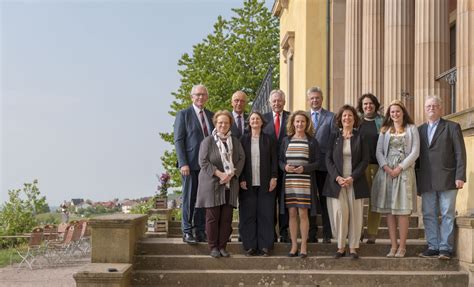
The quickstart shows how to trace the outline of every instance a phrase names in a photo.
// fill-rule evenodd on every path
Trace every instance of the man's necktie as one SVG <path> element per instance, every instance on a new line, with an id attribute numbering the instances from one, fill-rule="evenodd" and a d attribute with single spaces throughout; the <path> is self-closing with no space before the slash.
<path id="1" fill-rule="evenodd" d="M 279 138 L 280 128 L 280 118 L 279 113 L 276 113 L 275 115 L 275 119 L 274 123 L 275 129 L 276 138 L 278 139 Z"/>
<path id="2" fill-rule="evenodd" d="M 314 112 L 313 116 L 313 120 L 314 128 L 316 129 L 318 125 L 318 113 L 316 112 Z"/>
<path id="3" fill-rule="evenodd" d="M 430 146 L 433 138 L 434 133 L 434 129 L 435 125 L 433 124 L 428 124 L 428 141 Z"/>
<path id="4" fill-rule="evenodd" d="M 202 109 L 199 113 L 200 115 L 200 119 L 202 124 L 204 136 L 207 137 L 209 135 L 206 123 L 204 116 L 204 113 Z"/>
<path id="5" fill-rule="evenodd" d="M 237 126 L 240 133 L 243 134 L 242 125 L 242 116 L 240 115 L 238 115 L 237 120 Z"/>

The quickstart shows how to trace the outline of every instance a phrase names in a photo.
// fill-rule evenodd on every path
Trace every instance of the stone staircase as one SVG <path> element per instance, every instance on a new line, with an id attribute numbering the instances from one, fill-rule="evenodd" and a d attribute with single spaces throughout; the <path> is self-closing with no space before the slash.
<path id="1" fill-rule="evenodd" d="M 330 244 L 316 243 L 308 245 L 308 258 L 288 258 L 289 244 L 276 243 L 271 257 L 244 257 L 241 244 L 235 240 L 227 245 L 232 257 L 215 259 L 210 257 L 207 244 L 189 245 L 181 241 L 180 222 L 169 222 L 168 238 L 153 238 L 154 234 L 148 234 L 149 237 L 140 240 L 137 244 L 131 282 L 133 286 L 243 286 L 247 285 L 278 286 L 442 286 L 468 286 L 468 274 L 460 269 L 459 261 L 455 258 L 448 261 L 420 258 L 416 255 L 425 249 L 425 241 L 421 239 L 423 235 L 423 229 L 418 228 L 418 218 L 411 215 L 407 254 L 405 258 L 398 259 L 385 257 L 390 248 L 385 218 L 382 219 L 378 242 L 373 245 L 361 244 L 359 251 L 360 259 L 354 260 L 349 258 L 333 259 L 336 248 L 335 240 Z M 234 222 L 234 238 L 237 234 L 237 222 Z"/>

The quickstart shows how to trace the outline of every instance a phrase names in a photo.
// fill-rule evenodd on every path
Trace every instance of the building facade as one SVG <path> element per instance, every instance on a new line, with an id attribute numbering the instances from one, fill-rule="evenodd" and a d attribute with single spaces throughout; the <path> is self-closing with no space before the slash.
<path id="1" fill-rule="evenodd" d="M 463 189 L 459 190 L 456 207 L 458 215 L 458 248 L 462 249 L 461 260 L 474 266 L 474 184 L 474 99 L 474 0 L 275 0 L 271 13 L 280 19 L 280 88 L 288 95 L 287 110 L 308 110 L 305 92 L 309 87 L 317 85 L 324 91 L 324 107 L 334 112 L 345 103 L 356 105 L 358 97 L 370 91 L 380 99 L 383 108 L 395 99 L 403 100 L 417 125 L 424 121 L 424 98 L 428 95 L 439 95 L 444 101 L 444 117 L 460 123 L 466 144 L 467 156 L 467 181 Z"/>

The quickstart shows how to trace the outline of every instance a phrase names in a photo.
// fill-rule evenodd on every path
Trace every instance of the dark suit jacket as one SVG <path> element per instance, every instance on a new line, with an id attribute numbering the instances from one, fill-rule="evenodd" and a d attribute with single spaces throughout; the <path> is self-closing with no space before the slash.
<path id="1" fill-rule="evenodd" d="M 237 124 L 234 119 L 233 125 L 232 123 L 231 130 L 232 136 L 237 137 L 235 138 L 241 139 L 243 135 L 241 131 L 238 129 Z M 246 125 L 246 120 L 248 116 L 248 115 L 244 113 L 243 116 L 243 124 L 244 130 Z M 232 112 L 231 113 L 232 115 Z"/>
<path id="2" fill-rule="evenodd" d="M 304 169 L 303 174 L 310 174 L 311 178 L 311 207 L 310 216 L 316 216 L 317 212 L 317 195 L 316 175 L 315 171 L 317 166 L 319 153 L 317 152 L 319 149 L 317 140 L 313 137 L 308 137 L 309 151 L 309 160 L 308 164 L 303 166 Z M 290 137 L 285 137 L 282 141 L 279 153 L 279 166 L 281 171 L 283 171 L 283 181 L 280 193 L 280 198 L 283 199 L 285 198 L 285 184 L 284 180 L 286 175 L 285 168 L 287 162 L 286 155 L 286 151 L 288 147 L 290 141 Z M 280 199 L 280 213 L 283 214 L 285 213 L 285 201 Z"/>
<path id="3" fill-rule="evenodd" d="M 273 139 L 269 136 L 263 133 L 261 133 L 259 140 L 260 166 L 260 190 L 267 191 L 269 190 L 269 185 L 271 178 L 278 178 L 278 157 L 276 149 L 276 145 Z M 251 133 L 247 133 L 241 138 L 241 142 L 244 150 L 246 160 L 245 161 L 245 166 L 240 178 L 240 182 L 245 181 L 247 184 L 247 188 L 252 188 L 252 167 L 251 144 Z"/>
<path id="4" fill-rule="evenodd" d="M 185 165 L 189 165 L 190 170 L 199 171 L 200 169 L 198 159 L 200 144 L 204 138 L 203 131 L 200 124 L 200 120 L 196 114 L 192 105 L 189 108 L 179 111 L 176 115 L 174 126 L 174 137 L 175 145 L 178 161 L 178 167 L 180 168 Z M 213 122 L 212 121 L 213 113 L 206 109 L 204 109 L 209 124 L 208 129 L 209 134 L 211 134 L 214 128 Z"/>
<path id="5" fill-rule="evenodd" d="M 320 156 L 319 154 L 320 162 L 318 163 L 317 170 L 320 171 L 327 171 L 326 165 L 325 161 L 326 153 L 329 147 L 329 141 L 332 133 L 336 131 L 334 127 L 334 113 L 328 111 L 324 109 L 321 109 L 320 115 L 318 119 L 318 126 L 314 128 L 316 132 L 314 137 L 318 140 L 319 148 Z M 310 119 L 312 119 L 311 114 L 312 111 L 310 111 Z"/>
<path id="6" fill-rule="evenodd" d="M 354 194 L 356 199 L 366 198 L 370 198 L 370 193 L 365 175 L 365 171 L 369 162 L 369 153 L 367 145 L 357 130 L 354 130 L 351 139 L 351 155 L 352 173 Z M 323 195 L 333 198 L 338 198 L 341 188 L 335 179 L 339 176 L 343 176 L 343 138 L 341 133 L 339 131 L 331 136 L 329 147 L 326 157 L 326 162 L 328 173 L 323 191 Z"/>
<path id="7" fill-rule="evenodd" d="M 270 112 L 263 115 L 264 120 L 266 123 L 262 130 L 264 133 L 270 136 L 274 139 L 277 144 L 277 152 L 278 150 L 281 145 L 283 138 L 287 136 L 287 129 L 286 127 L 290 112 L 287 111 L 283 111 L 281 115 L 282 117 L 279 135 L 278 139 L 276 138 L 275 131 L 273 115 L 273 112 Z"/>
<path id="8" fill-rule="evenodd" d="M 466 152 L 464 140 L 461 130 L 460 125 L 454 122 L 447 120 L 441 118 L 432 139 L 431 146 L 428 142 L 428 123 L 422 125 L 418 128 L 420 136 L 420 155 L 418 159 L 417 180 L 417 189 L 419 194 L 431 191 L 443 191 L 456 189 L 455 180 L 461 180 L 466 181 Z"/>

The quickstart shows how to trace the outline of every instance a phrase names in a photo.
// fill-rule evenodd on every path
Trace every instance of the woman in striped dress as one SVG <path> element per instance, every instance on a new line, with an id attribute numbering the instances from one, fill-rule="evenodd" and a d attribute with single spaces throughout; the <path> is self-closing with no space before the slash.
<path id="1" fill-rule="evenodd" d="M 289 214 L 289 224 L 291 240 L 291 249 L 288 256 L 293 257 L 298 255 L 297 235 L 298 227 L 297 220 L 298 214 L 300 221 L 300 232 L 302 241 L 301 246 L 300 257 L 303 258 L 307 257 L 307 243 L 309 227 L 308 212 L 309 208 L 311 211 L 311 215 L 316 215 L 316 198 L 315 171 L 317 164 L 317 157 L 319 149 L 318 144 L 314 137 L 314 128 L 306 112 L 302 111 L 297 111 L 291 115 L 288 121 L 287 132 L 288 136 L 283 139 L 280 151 L 279 165 L 284 172 L 284 184 L 281 192 L 284 197 L 284 206 L 280 206 L 280 212 L 284 212 L 287 207 Z"/>

